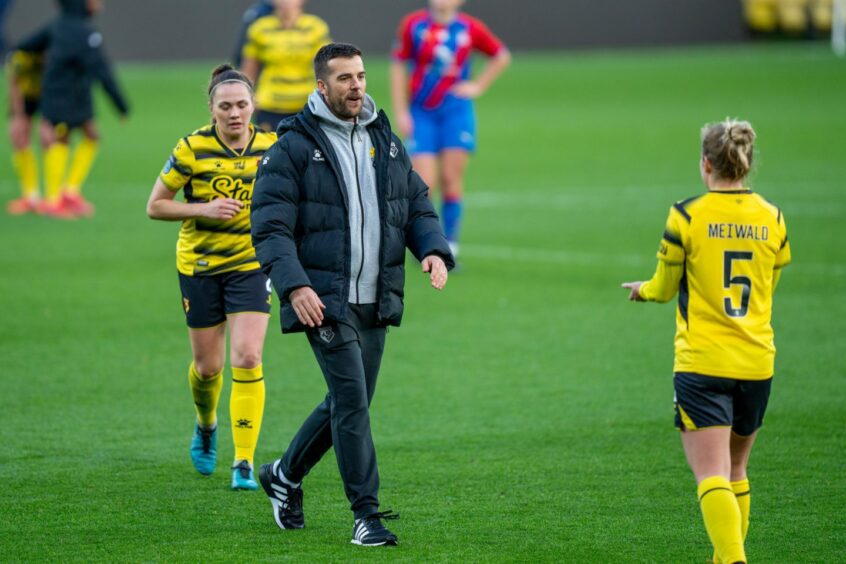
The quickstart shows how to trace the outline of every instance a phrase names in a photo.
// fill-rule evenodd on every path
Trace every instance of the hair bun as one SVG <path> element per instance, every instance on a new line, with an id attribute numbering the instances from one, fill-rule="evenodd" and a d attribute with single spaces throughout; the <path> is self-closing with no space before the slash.
<path id="1" fill-rule="evenodd" d="M 212 79 L 223 73 L 227 71 L 236 70 L 228 63 L 223 63 L 214 68 L 212 72 Z"/>
<path id="2" fill-rule="evenodd" d="M 748 174 L 752 165 L 756 134 L 748 121 L 742 121 L 726 118 L 724 121 L 705 125 L 701 130 L 702 148 L 702 155 L 709 160 L 717 177 L 723 180 L 734 181 L 743 180 Z"/>
<path id="3" fill-rule="evenodd" d="M 756 135 L 749 122 L 742 121 L 740 122 L 730 122 L 727 127 L 727 135 L 730 140 L 737 145 L 747 146 L 752 144 L 754 142 Z"/>
<path id="4" fill-rule="evenodd" d="M 251 94 L 253 93 L 253 83 L 243 73 L 237 70 L 231 65 L 226 62 L 215 67 L 212 72 L 210 81 L 208 85 L 207 92 L 211 98 L 216 87 L 221 83 L 233 81 L 241 82 L 247 87 Z"/>

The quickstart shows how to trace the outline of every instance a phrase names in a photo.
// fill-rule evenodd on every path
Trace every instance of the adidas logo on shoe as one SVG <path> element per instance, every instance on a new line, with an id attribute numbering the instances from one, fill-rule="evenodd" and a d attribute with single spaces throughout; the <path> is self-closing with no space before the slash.
<path id="1" fill-rule="evenodd" d="M 278 470 L 280 459 L 273 463 L 262 465 L 259 472 L 259 480 L 272 505 L 275 520 L 280 529 L 304 529 L 304 516 L 302 508 L 303 496 L 302 488 L 282 479 Z"/>
<path id="2" fill-rule="evenodd" d="M 370 546 L 397 545 L 398 541 L 397 536 L 385 527 L 381 522 L 382 519 L 389 520 L 398 519 L 400 514 L 394 514 L 391 510 L 383 513 L 376 513 L 367 517 L 355 520 L 353 530 L 351 543 L 361 546 Z"/>

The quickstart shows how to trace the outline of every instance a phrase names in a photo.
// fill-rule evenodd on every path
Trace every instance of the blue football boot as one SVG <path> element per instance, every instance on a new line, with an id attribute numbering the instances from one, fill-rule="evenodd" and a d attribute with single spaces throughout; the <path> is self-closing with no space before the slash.
<path id="1" fill-rule="evenodd" d="M 247 460 L 242 460 L 232 467 L 232 475 L 231 490 L 258 490 L 258 485 L 254 478 L 253 470 Z"/>
<path id="2" fill-rule="evenodd" d="M 190 447 L 190 454 L 193 465 L 198 472 L 204 475 L 211 475 L 214 471 L 216 467 L 217 437 L 217 427 L 210 430 L 205 430 L 200 427 L 199 424 L 195 424 L 195 428 Z"/>

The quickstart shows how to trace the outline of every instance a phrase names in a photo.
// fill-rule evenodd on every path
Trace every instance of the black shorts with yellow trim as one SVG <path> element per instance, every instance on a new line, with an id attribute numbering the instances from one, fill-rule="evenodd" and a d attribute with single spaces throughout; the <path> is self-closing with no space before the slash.
<path id="1" fill-rule="evenodd" d="M 253 123 L 268 132 L 275 132 L 280 121 L 295 114 L 296 113 L 284 113 L 261 110 L 257 110 L 253 115 Z"/>
<path id="2" fill-rule="evenodd" d="M 674 376 L 675 404 L 675 426 L 682 431 L 696 430 L 709 427 L 729 427 L 739 436 L 749 436 L 761 427 L 768 403 L 771 388 L 772 378 L 764 380 L 743 380 L 710 376 L 687 372 L 676 372 Z"/>
<path id="3" fill-rule="evenodd" d="M 183 308 L 188 328 L 199 329 L 216 326 L 226 321 L 227 315 L 250 312 L 270 314 L 272 302 L 272 294 L 270 281 L 260 269 L 244 272 L 237 271 L 207 276 L 190 276 L 179 273 L 179 277 Z"/>
<path id="4" fill-rule="evenodd" d="M 66 136 L 73 131 L 81 128 L 88 120 L 60 120 L 46 119 L 53 126 L 57 137 L 62 138 Z"/>

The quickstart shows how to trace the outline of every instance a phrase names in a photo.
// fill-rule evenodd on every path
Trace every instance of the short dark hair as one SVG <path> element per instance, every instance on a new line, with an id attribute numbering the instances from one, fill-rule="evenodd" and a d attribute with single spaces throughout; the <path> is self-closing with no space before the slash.
<path id="1" fill-rule="evenodd" d="M 352 58 L 358 56 L 362 56 L 362 51 L 354 45 L 343 43 L 330 43 L 320 48 L 314 59 L 314 71 L 316 79 L 324 80 L 328 72 L 328 62 L 333 59 L 338 58 Z"/>

